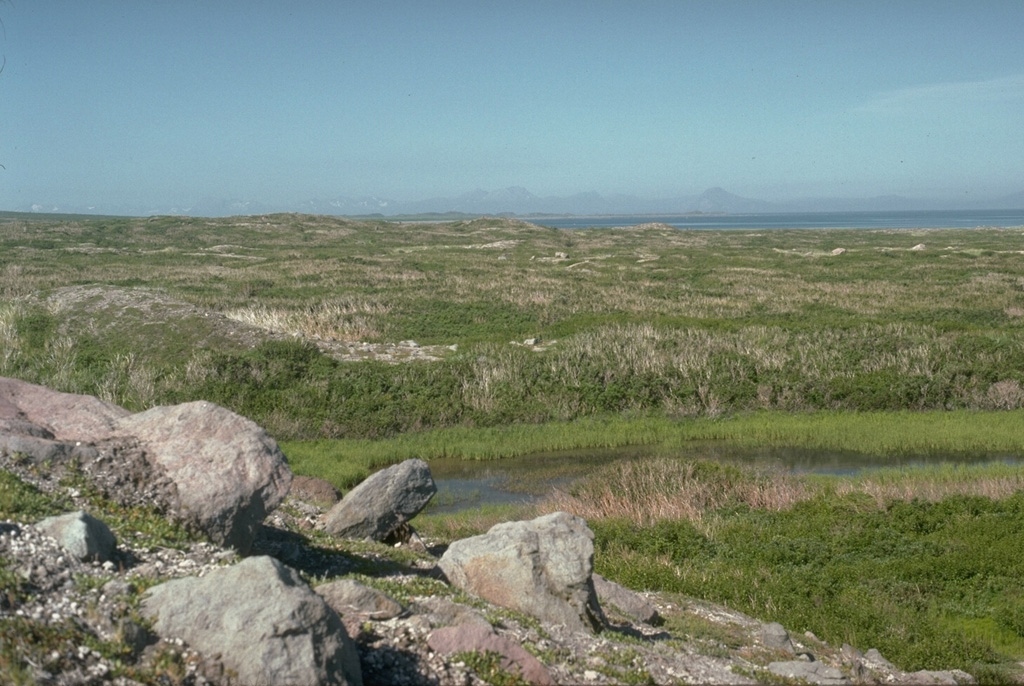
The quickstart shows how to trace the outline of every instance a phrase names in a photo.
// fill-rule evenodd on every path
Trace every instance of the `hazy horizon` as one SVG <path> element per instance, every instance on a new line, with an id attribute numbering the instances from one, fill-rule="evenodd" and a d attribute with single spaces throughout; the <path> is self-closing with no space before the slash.
<path id="1" fill-rule="evenodd" d="M 802 198 L 869 198 L 889 195 L 967 203 L 1024 191 L 1024 138 L 1019 133 L 1024 105 L 1024 3 L 991 2 L 820 3 L 807 1 L 581 2 L 542 3 L 388 2 L 352 6 L 329 2 L 128 3 L 106 0 L 86 4 L 57 0 L 45 3 L 0 3 L 0 51 L 6 59 L 0 89 L 0 208 L 117 206 L 181 208 L 208 202 L 252 201 L 281 208 L 315 199 L 378 197 L 408 202 L 520 187 L 541 198 L 591 193 L 652 199 L 693 197 L 715 186 L 745 197 L 777 203 Z"/>

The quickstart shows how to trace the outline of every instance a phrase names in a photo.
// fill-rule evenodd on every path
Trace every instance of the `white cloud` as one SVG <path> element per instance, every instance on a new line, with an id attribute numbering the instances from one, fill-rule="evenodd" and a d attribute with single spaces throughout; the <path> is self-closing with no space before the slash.
<path id="1" fill-rule="evenodd" d="M 960 108 L 974 104 L 994 103 L 1020 99 L 1024 99 L 1024 74 L 978 81 L 965 81 L 940 83 L 882 92 L 874 95 L 855 110 L 859 112 L 881 114 L 895 114 L 912 113 L 923 108 L 942 108 L 951 107 Z"/>

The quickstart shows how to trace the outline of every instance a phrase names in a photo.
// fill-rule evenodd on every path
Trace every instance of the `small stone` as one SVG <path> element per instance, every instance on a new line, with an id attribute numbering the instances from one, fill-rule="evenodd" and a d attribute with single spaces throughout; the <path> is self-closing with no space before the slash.
<path id="1" fill-rule="evenodd" d="M 68 514 L 46 518 L 36 524 L 37 529 L 57 540 L 63 548 L 80 560 L 109 560 L 116 550 L 116 539 L 106 524 L 83 511 L 79 511 Z M 63 564 L 63 558 L 58 558 L 58 564 Z"/>
<path id="2" fill-rule="evenodd" d="M 761 639 L 766 648 L 782 650 L 791 653 L 795 653 L 795 648 L 786 629 L 780 623 L 774 622 L 763 625 L 761 632 Z"/>

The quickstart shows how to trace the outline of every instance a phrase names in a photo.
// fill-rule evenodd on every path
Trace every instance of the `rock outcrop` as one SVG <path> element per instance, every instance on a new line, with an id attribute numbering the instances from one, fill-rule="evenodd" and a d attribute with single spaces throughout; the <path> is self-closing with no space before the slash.
<path id="1" fill-rule="evenodd" d="M 581 518 L 562 512 L 557 512 L 526 522 L 511 522 L 495 525 L 485 534 L 456 541 L 451 544 L 440 560 L 439 566 L 453 585 L 498 605 L 526 613 L 543 621 L 576 629 L 598 631 L 606 624 L 592 582 L 593 559 L 593 533 Z"/>
<path id="2" fill-rule="evenodd" d="M 152 588 L 142 602 L 142 614 L 154 621 L 153 628 L 159 636 L 180 638 L 207 655 L 220 654 L 225 667 L 237 674 L 238 683 L 254 686 L 273 686 L 323 684 L 361 686 L 362 680 L 357 652 L 338 616 L 294 571 L 270 557 L 257 556 L 199 578 L 191 577 L 170 581 Z"/>
<path id="3" fill-rule="evenodd" d="M 2 503 L 12 521 L 0 521 L 0 641 L 4 646 L 0 682 L 128 686 L 138 683 L 177 683 L 195 686 L 236 686 L 252 684 L 400 684 L 460 686 L 513 675 L 532 683 L 736 684 L 781 678 L 817 683 L 975 683 L 970 675 L 956 670 L 903 673 L 876 651 L 832 647 L 809 632 L 793 637 L 783 628 L 698 600 L 633 591 L 592 574 L 593 536 L 583 519 L 561 512 L 528 521 L 499 524 L 483 535 L 455 541 L 439 561 L 428 548 L 379 546 L 301 534 L 323 515 L 323 483 L 302 489 L 261 528 L 253 524 L 280 499 L 290 477 L 275 444 L 255 425 L 209 403 L 195 403 L 133 415 L 115 406 L 6 379 L 0 381 L 0 486 L 16 494 Z M 412 463 L 379 478 L 379 490 L 433 492 L 426 465 Z M 163 532 L 159 510 L 190 522 L 220 543 Z M 112 528 L 83 512 L 97 506 L 96 489 L 123 504 Z M 219 505 L 207 512 L 191 509 L 188 495 L 205 494 Z M 68 503 L 80 512 L 34 523 L 39 514 Z M 311 590 L 296 570 L 324 582 Z M 678 627 L 711 625 L 700 637 Z M 407 518 L 412 513 L 376 517 L 384 522 Z M 18 510 L 23 493 L 33 505 Z M 240 548 L 255 555 L 241 560 Z"/>
<path id="4" fill-rule="evenodd" d="M 65 393 L 12 378 L 0 378 L 0 433 L 33 435 L 58 441 L 73 443 L 85 439 L 102 440 L 111 436 L 117 420 L 130 414 L 127 410 L 92 396 Z"/>
<path id="5" fill-rule="evenodd" d="M 137 414 L 90 396 L 62 393 L 14 379 L 0 378 L 0 451 L 39 464 L 51 464 L 58 468 L 72 464 L 104 495 L 125 505 L 154 504 L 177 520 L 204 533 L 217 544 L 233 547 L 244 553 L 250 549 L 258 525 L 287 495 L 292 475 L 276 442 L 257 424 L 222 407 L 203 401 L 168 407 L 157 407 Z"/>
<path id="6" fill-rule="evenodd" d="M 122 435 L 134 437 L 142 443 L 151 464 L 175 484 L 175 496 L 170 508 L 178 518 L 202 531 L 216 543 L 248 552 L 257 528 L 271 510 L 277 507 L 287 494 L 292 476 L 284 457 L 274 440 L 255 423 L 224 408 L 205 401 L 198 401 L 170 407 L 160 407 L 118 419 L 114 430 Z"/>
<path id="7" fill-rule="evenodd" d="M 848 684 L 852 684 L 852 680 L 840 670 L 836 668 L 817 661 L 797 661 L 789 661 L 773 662 L 768 665 L 768 671 L 781 677 L 789 679 L 794 679 L 810 684 L 817 684 L 823 686 L 842 686 Z"/>
<path id="8" fill-rule="evenodd" d="M 376 472 L 353 489 L 324 515 L 324 528 L 328 533 L 342 538 L 384 540 L 421 511 L 437 491 L 427 463 L 417 459 L 412 459 Z"/>
<path id="9" fill-rule="evenodd" d="M 592 578 L 596 593 L 599 601 L 604 608 L 611 606 L 636 621 L 655 626 L 662 624 L 663 620 L 659 614 L 656 607 L 636 592 L 595 573 Z"/>

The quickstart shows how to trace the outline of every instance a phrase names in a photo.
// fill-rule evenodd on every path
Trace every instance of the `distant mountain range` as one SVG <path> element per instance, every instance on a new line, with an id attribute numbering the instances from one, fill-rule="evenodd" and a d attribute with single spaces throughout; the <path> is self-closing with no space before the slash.
<path id="1" fill-rule="evenodd" d="M 593 192 L 564 196 L 538 196 L 523 187 L 515 186 L 491 191 L 477 190 L 454 197 L 439 197 L 415 201 L 402 201 L 368 196 L 310 200 L 290 204 L 272 205 L 251 200 L 205 198 L 188 207 L 174 206 L 162 207 L 119 205 L 70 206 L 42 204 L 10 209 L 15 211 L 143 216 L 171 214 L 202 216 L 222 216 L 290 212 L 347 216 L 381 215 L 393 216 L 456 213 L 472 215 L 567 215 L 723 213 L 740 214 L 786 212 L 831 212 L 977 209 L 1024 209 L 1024 191 L 1006 196 L 986 198 L 914 198 L 891 195 L 866 198 L 806 198 L 777 202 L 741 197 L 718 187 L 709 189 L 698 195 L 653 199 L 629 195 L 601 195 Z"/>

